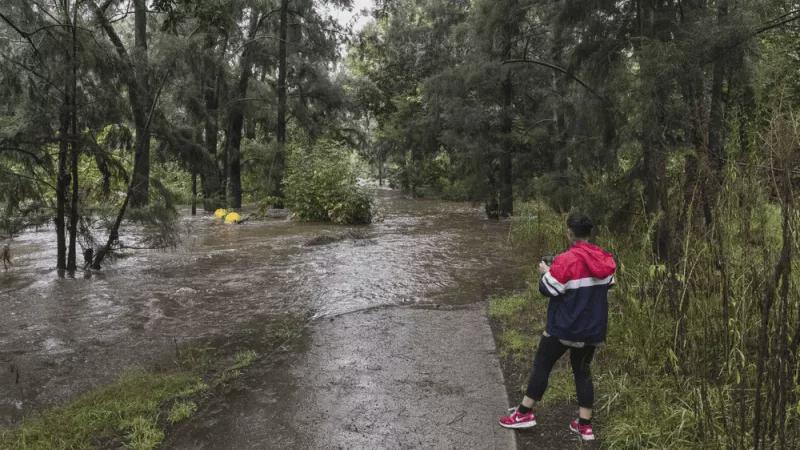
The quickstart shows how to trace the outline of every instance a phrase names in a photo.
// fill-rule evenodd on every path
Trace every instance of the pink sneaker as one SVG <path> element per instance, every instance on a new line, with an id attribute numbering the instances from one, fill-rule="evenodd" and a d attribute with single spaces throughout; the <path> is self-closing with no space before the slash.
<path id="1" fill-rule="evenodd" d="M 583 441 L 590 441 L 595 439 L 595 436 L 591 424 L 585 425 L 579 424 L 578 419 L 574 419 L 570 424 L 570 430 L 573 432 L 578 434 Z"/>
<path id="2" fill-rule="evenodd" d="M 499 420 L 499 424 L 503 427 L 513 429 L 521 429 L 530 428 L 536 425 L 536 421 L 535 416 L 531 410 L 526 414 L 519 413 L 515 408 L 510 410 L 510 415 L 501 417 Z"/>

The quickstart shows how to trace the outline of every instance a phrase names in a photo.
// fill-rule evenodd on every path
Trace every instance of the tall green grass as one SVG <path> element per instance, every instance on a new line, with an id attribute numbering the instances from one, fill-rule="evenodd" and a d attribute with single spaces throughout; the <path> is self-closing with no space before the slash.
<path id="1" fill-rule="evenodd" d="M 671 222 L 674 237 L 672 260 L 665 261 L 655 258 L 652 239 L 655 219 L 642 219 L 624 232 L 613 234 L 606 227 L 599 230 L 596 242 L 616 254 L 619 262 L 617 287 L 610 292 L 610 323 L 607 345 L 600 351 L 593 371 L 598 393 L 595 409 L 602 425 L 598 431 L 604 447 L 632 449 L 647 448 L 751 448 L 756 427 L 760 427 L 762 448 L 800 448 L 800 391 L 797 352 L 800 335 L 800 265 L 794 258 L 787 288 L 789 301 L 777 300 L 771 310 L 764 310 L 763 299 L 783 244 L 781 210 L 770 197 L 769 188 L 753 183 L 753 176 L 733 169 L 726 176 L 719 204 L 714 207 L 714 227 L 700 226 L 688 211 Z M 532 279 L 531 292 L 493 300 L 489 313 L 504 325 L 498 341 L 503 357 L 529 360 L 542 329 L 543 305 Z M 512 243 L 534 256 L 565 247 L 565 217 L 536 202 L 519 206 L 510 234 Z M 759 359 L 763 367 L 760 396 L 756 397 Z M 755 404 L 758 397 L 762 410 L 760 421 L 755 421 Z M 766 326 L 766 349 L 760 344 L 759 333 Z M 790 244 L 797 250 L 795 233 Z"/>

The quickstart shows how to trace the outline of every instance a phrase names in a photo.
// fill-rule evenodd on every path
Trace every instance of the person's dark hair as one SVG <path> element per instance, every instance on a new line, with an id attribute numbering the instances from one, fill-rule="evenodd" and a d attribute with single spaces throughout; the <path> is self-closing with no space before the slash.
<path id="1" fill-rule="evenodd" d="M 579 212 L 572 212 L 567 219 L 567 225 L 576 238 L 588 238 L 591 234 L 594 225 L 588 216 Z"/>

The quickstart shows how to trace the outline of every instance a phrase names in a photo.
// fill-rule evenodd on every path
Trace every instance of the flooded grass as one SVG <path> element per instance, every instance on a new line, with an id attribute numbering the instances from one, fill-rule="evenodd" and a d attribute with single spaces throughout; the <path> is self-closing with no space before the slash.
<path id="1" fill-rule="evenodd" d="M 65 406 L 50 409 L 37 416 L 25 420 L 16 428 L 0 432 L 0 448 L 25 450 L 78 449 L 122 447 L 140 450 L 153 449 L 163 442 L 170 427 L 190 418 L 214 395 L 224 392 L 227 387 L 262 356 L 284 348 L 287 342 L 299 335 L 305 322 L 302 317 L 287 317 L 253 325 L 225 342 L 199 342 L 184 348 L 177 348 L 172 371 L 140 371 L 127 374 L 111 384 L 92 390 Z"/>
<path id="2" fill-rule="evenodd" d="M 159 423 L 163 405 L 176 399 L 187 398 L 205 391 L 207 387 L 198 375 L 187 373 L 158 374 L 150 373 L 137 373 L 124 376 L 116 382 L 82 396 L 65 407 L 53 409 L 36 418 L 26 421 L 17 429 L 4 432 L 0 437 L 0 448 L 31 449 L 81 449 L 96 448 L 100 443 L 115 441 L 130 448 L 139 449 L 152 449 L 163 440 L 164 432 Z"/>

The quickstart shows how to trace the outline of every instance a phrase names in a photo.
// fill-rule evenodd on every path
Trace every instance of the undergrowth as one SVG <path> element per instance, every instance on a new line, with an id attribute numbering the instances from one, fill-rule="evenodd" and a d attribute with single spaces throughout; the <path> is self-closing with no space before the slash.
<path id="1" fill-rule="evenodd" d="M 777 300 L 766 310 L 763 302 L 783 243 L 781 209 L 769 201 L 767 192 L 750 183 L 745 173 L 728 175 L 720 203 L 713 212 L 718 222 L 713 230 L 696 226 L 699 219 L 691 217 L 691 210 L 672 222 L 673 256 L 667 261 L 654 257 L 652 239 L 656 218 L 635 223 L 628 230 L 613 233 L 606 228 L 599 230 L 597 243 L 613 252 L 619 261 L 616 287 L 610 291 L 609 333 L 605 345 L 598 351 L 592 371 L 596 389 L 595 413 L 601 424 L 597 431 L 603 447 L 632 449 L 751 448 L 757 426 L 762 448 L 800 448 L 800 408 L 795 333 L 800 314 L 798 286 L 800 267 L 793 260 L 784 292 L 795 301 Z M 511 227 L 510 241 L 531 256 L 530 290 L 490 301 L 489 314 L 499 326 L 498 349 L 503 362 L 514 371 L 507 383 L 521 394 L 544 325 L 547 300 L 538 293 L 533 265 L 538 256 L 566 248 L 564 217 L 538 203 L 523 204 Z M 575 400 L 569 367 L 560 361 L 544 400 Z M 789 244 L 797 251 L 796 236 Z M 757 421 L 756 403 L 762 410 Z"/>

